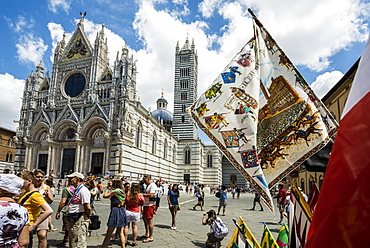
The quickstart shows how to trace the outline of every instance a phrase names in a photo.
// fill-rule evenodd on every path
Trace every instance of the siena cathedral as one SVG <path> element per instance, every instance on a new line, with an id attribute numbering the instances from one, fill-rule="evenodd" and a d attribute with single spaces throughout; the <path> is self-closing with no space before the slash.
<path id="1" fill-rule="evenodd" d="M 140 103 L 136 88 L 136 79 L 137 69 L 133 57 L 125 46 L 117 55 L 113 65 L 109 65 L 107 41 L 104 34 L 104 24 L 97 34 L 94 43 L 90 43 L 84 30 L 83 18 L 81 18 L 70 40 L 66 42 L 65 37 L 56 45 L 51 73 L 45 72 L 41 62 L 25 81 L 19 124 L 16 136 L 17 147 L 14 167 L 21 170 L 38 168 L 47 172 L 52 170 L 56 175 L 60 173 L 62 178 L 68 171 L 78 171 L 83 173 L 104 174 L 109 171 L 111 175 L 122 175 L 136 181 L 144 174 L 151 174 L 154 178 L 174 182 L 196 182 L 213 185 L 245 186 L 245 180 L 214 145 L 204 145 L 199 138 L 198 129 L 190 121 L 186 109 L 194 103 L 197 97 L 198 59 L 194 43 L 190 44 L 187 38 L 181 50 L 176 44 L 174 80 L 174 112 L 167 111 L 167 101 L 162 94 L 157 101 L 157 108 L 153 111 L 148 110 Z"/>

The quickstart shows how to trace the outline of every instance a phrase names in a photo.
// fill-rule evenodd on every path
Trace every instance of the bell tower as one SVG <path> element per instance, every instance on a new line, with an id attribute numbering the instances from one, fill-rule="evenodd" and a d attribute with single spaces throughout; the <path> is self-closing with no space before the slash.
<path id="1" fill-rule="evenodd" d="M 187 38 L 183 47 L 180 50 L 178 42 L 176 47 L 175 62 L 174 94 L 173 130 L 173 134 L 181 140 L 190 140 L 199 139 L 199 135 L 195 124 L 191 123 L 189 119 L 190 117 L 186 110 L 188 108 L 197 100 L 198 66 L 198 58 L 193 39 L 191 46 Z"/>

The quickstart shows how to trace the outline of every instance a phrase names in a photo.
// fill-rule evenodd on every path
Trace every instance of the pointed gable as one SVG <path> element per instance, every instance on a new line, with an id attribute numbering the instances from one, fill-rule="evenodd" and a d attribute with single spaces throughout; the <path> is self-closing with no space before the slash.
<path id="1" fill-rule="evenodd" d="M 48 91 L 49 89 L 49 83 L 47 78 L 45 78 L 41 86 L 40 91 Z"/>
<path id="2" fill-rule="evenodd" d="M 101 82 L 112 81 L 112 73 L 109 67 L 107 67 L 104 71 L 101 77 L 101 81 L 100 79 Z"/>
<path id="3" fill-rule="evenodd" d="M 64 49 L 64 54 L 63 59 L 66 60 L 74 59 L 92 55 L 92 48 L 90 43 L 85 32 L 83 30 L 82 25 L 83 24 L 79 23 L 70 40 L 65 50 Z"/>

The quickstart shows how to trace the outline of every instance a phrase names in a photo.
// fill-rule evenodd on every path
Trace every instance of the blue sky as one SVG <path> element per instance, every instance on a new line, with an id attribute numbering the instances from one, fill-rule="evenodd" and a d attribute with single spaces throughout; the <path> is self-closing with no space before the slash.
<path id="1" fill-rule="evenodd" d="M 0 40 L 0 89 L 3 93 L 0 102 L 0 126 L 15 130 L 17 125 L 13 120 L 18 120 L 24 81 L 41 59 L 46 70 L 52 70 L 52 55 L 56 44 L 63 36 L 64 31 L 68 40 L 76 27 L 76 23 L 79 19 L 79 12 L 87 12 L 85 19 L 85 28 L 91 43 L 104 22 L 111 64 L 122 47 L 127 45 L 137 64 L 138 70 L 137 87 L 141 102 L 147 108 L 156 109 L 155 102 L 163 88 L 165 97 L 169 102 L 169 111 L 173 110 L 174 53 L 177 40 L 181 48 L 187 37 L 194 40 L 199 58 L 199 84 L 198 95 L 202 94 L 232 58 L 249 39 L 252 35 L 252 23 L 247 8 L 252 8 L 265 27 L 298 68 L 321 98 L 335 84 L 360 56 L 367 40 L 369 31 L 368 27 L 370 10 L 369 1 L 349 0 L 303 0 L 299 1 L 287 0 L 278 1 L 274 0 L 247 0 L 241 1 L 205 0 L 201 1 L 179 0 L 141 0 L 133 1 L 111 0 L 24 0 L 22 1 L 2 1 L 0 20 L 0 28 L 2 36 Z"/>

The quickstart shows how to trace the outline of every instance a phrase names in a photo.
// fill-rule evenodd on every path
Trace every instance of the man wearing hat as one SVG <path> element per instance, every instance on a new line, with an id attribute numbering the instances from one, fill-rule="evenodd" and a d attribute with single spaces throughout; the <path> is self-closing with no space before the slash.
<path id="1" fill-rule="evenodd" d="M 89 190 L 83 185 L 84 175 L 78 172 L 73 173 L 68 175 L 65 177 L 70 178 L 71 183 L 75 188 L 74 194 L 73 194 L 69 203 L 69 208 L 67 216 L 69 223 L 68 227 L 69 233 L 69 248 L 80 248 L 87 247 L 87 238 L 89 222 L 89 218 L 91 213 L 90 200 L 90 194 Z"/>

